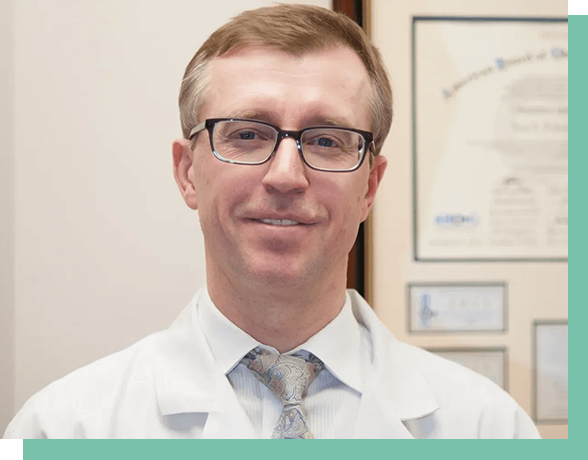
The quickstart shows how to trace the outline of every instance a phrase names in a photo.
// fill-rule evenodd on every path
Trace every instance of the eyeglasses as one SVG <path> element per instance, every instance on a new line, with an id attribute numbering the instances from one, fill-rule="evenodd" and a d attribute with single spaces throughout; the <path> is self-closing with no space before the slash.
<path id="1" fill-rule="evenodd" d="M 296 142 L 299 154 L 306 165 L 315 170 L 331 172 L 350 172 L 358 169 L 362 164 L 373 141 L 373 133 L 349 128 L 329 126 L 310 127 L 297 131 L 281 130 L 278 126 L 262 121 L 234 118 L 213 118 L 203 121 L 191 130 L 189 138 L 191 140 L 204 129 L 208 130 L 212 152 L 217 159 L 227 163 L 243 165 L 260 165 L 270 160 L 277 150 L 281 141 L 286 138 L 293 138 Z"/>

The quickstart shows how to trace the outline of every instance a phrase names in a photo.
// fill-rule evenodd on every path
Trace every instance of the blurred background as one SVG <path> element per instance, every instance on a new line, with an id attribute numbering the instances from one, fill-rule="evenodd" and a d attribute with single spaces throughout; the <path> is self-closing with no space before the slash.
<path id="1" fill-rule="evenodd" d="M 196 213 L 186 208 L 172 177 L 171 141 L 181 135 L 177 103 L 179 87 L 185 66 L 208 35 L 240 11 L 274 3 L 268 0 L 167 1 L 109 0 L 82 3 L 71 0 L 3 0 L 0 4 L 0 230 L 0 433 L 28 398 L 54 380 L 83 365 L 128 346 L 147 335 L 167 327 L 205 281 L 203 242 Z M 395 121 L 383 151 L 390 163 L 370 222 L 362 236 L 358 276 L 377 314 L 398 338 L 427 348 L 506 349 L 505 387 L 527 411 L 533 413 L 534 320 L 567 320 L 567 258 L 558 261 L 474 262 L 415 260 L 414 234 L 412 96 L 412 29 L 414 16 L 567 17 L 567 3 L 562 0 L 497 0 L 493 2 L 471 2 L 454 0 L 393 2 L 382 0 L 343 2 L 318 0 L 301 2 L 345 10 L 363 25 L 380 49 L 392 78 L 395 95 Z M 408 326 L 409 284 L 436 283 L 497 282 L 507 286 L 507 328 L 497 334 L 413 334 Z M 567 420 L 538 425 L 544 437 L 567 438 Z"/>

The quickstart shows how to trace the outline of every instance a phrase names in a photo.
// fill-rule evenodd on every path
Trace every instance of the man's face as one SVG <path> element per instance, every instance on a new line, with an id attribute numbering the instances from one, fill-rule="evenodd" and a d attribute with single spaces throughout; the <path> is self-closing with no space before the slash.
<path id="1" fill-rule="evenodd" d="M 344 273 L 348 256 L 357 234 L 358 226 L 367 216 L 386 165 L 384 157 L 378 157 L 371 172 L 369 158 L 355 172 L 337 173 L 311 170 L 302 162 L 294 140 L 286 138 L 281 142 L 275 155 L 268 163 L 253 166 L 235 165 L 221 162 L 212 155 L 207 131 L 198 135 L 193 153 L 184 139 L 174 142 L 174 172 L 186 203 L 198 211 L 205 240 L 208 278 L 222 276 L 229 280 L 256 280 L 276 286 L 308 286 L 308 282 L 319 283 L 334 273 Z M 371 117 L 369 109 L 370 85 L 367 73 L 361 61 L 350 49 L 342 47 L 307 54 L 299 58 L 265 47 L 249 47 L 213 60 L 210 69 L 210 85 L 199 119 L 229 117 L 250 118 L 270 122 L 286 130 L 298 130 L 311 126 L 330 124 L 371 131 Z"/>

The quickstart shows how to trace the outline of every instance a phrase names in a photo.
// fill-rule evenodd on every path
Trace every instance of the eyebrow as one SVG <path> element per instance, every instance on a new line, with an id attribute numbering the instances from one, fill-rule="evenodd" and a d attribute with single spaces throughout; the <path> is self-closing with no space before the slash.
<path id="1" fill-rule="evenodd" d="M 273 123 L 277 120 L 277 116 L 273 114 L 269 111 L 247 110 L 238 110 L 240 111 L 233 112 L 227 117 L 232 118 L 242 118 L 258 120 Z"/>
<path id="2" fill-rule="evenodd" d="M 353 127 L 351 122 L 342 118 L 337 118 L 326 116 L 319 114 L 315 114 L 317 115 L 312 116 L 306 120 L 309 125 L 323 125 L 330 126 L 349 127 Z"/>
<path id="3" fill-rule="evenodd" d="M 326 126 L 353 127 L 351 123 L 341 118 L 330 117 L 319 113 L 305 117 L 302 121 L 303 127 L 318 126 Z M 278 115 L 272 111 L 260 110 L 241 110 L 231 113 L 227 118 L 243 118 L 263 121 L 278 125 Z"/>

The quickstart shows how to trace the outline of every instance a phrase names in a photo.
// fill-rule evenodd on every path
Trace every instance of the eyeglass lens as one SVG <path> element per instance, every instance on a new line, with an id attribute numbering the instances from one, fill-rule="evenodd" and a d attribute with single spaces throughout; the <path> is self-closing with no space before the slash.
<path id="1" fill-rule="evenodd" d="M 278 133 L 274 128 L 260 123 L 240 121 L 223 121 L 216 124 L 213 134 L 213 143 L 217 154 L 230 161 L 245 164 L 252 164 L 264 162 L 273 153 L 278 137 Z M 303 132 L 300 141 L 305 160 L 313 167 L 324 169 L 339 170 L 352 169 L 360 162 L 365 146 L 364 138 L 360 134 L 340 128 L 314 128 Z"/>

